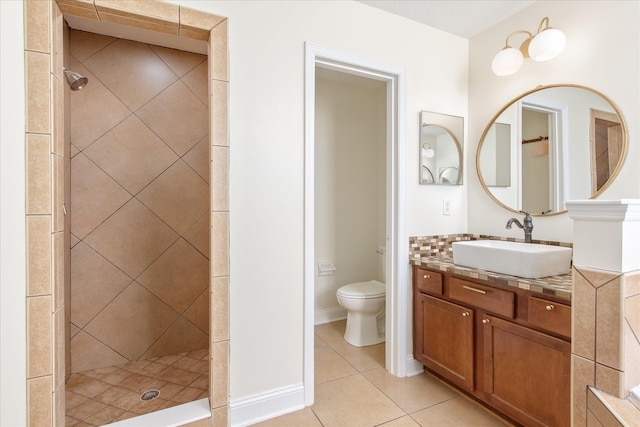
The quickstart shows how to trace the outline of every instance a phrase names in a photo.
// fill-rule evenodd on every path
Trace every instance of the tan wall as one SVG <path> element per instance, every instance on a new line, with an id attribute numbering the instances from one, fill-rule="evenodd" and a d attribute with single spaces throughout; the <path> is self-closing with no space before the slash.
<path id="1" fill-rule="evenodd" d="M 89 78 L 89 84 L 80 91 L 71 92 L 71 229 L 72 237 L 71 264 L 71 373 L 134 361 L 208 348 L 209 322 L 209 214 L 208 69 L 206 56 L 82 31 L 72 30 L 70 37 L 71 69 Z"/>

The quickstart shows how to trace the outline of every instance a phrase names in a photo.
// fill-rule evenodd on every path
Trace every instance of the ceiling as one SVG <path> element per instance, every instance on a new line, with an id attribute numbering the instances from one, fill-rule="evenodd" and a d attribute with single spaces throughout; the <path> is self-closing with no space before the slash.
<path id="1" fill-rule="evenodd" d="M 430 26 L 468 39 L 500 22 L 536 1 L 537 0 L 357 0 L 363 3 Z"/>

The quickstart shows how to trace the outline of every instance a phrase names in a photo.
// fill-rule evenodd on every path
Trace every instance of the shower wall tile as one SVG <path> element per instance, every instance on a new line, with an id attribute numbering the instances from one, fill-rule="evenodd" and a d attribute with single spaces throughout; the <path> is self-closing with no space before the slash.
<path id="1" fill-rule="evenodd" d="M 180 9 L 180 24 L 181 28 L 197 29 L 202 30 L 206 30 L 207 36 L 211 29 L 226 19 L 224 17 L 206 13 L 196 10 L 181 6 Z"/>
<path id="2" fill-rule="evenodd" d="M 150 45 L 151 49 L 165 62 L 177 76 L 181 78 L 201 63 L 206 63 L 207 57 L 203 55 L 160 46 Z"/>
<path id="3" fill-rule="evenodd" d="M 77 179 L 72 179 L 71 186 L 71 231 L 78 237 L 82 239 L 124 205 L 131 198 L 130 194 L 83 154 L 79 154 L 71 160 L 71 168 Z"/>
<path id="4" fill-rule="evenodd" d="M 49 2 L 51 17 L 50 30 L 51 48 L 51 72 L 54 79 L 63 84 L 60 86 L 64 91 L 64 78 L 63 74 L 65 43 L 65 23 L 63 14 L 55 1 Z M 54 111 L 60 112 L 56 116 L 64 122 L 63 106 L 58 110 L 59 104 L 54 103 Z"/>
<path id="5" fill-rule="evenodd" d="M 210 179 L 210 169 L 211 165 L 210 154 L 210 143 L 208 135 L 207 135 L 187 153 L 183 156 L 183 160 L 206 182 L 209 183 Z"/>
<path id="6" fill-rule="evenodd" d="M 595 336 L 596 342 L 596 362 L 614 369 L 622 370 L 623 364 L 623 355 L 621 351 L 623 347 L 622 340 L 622 330 L 624 319 L 623 290 L 621 276 L 598 288 L 596 295 L 597 300 L 596 313 L 596 332 Z"/>
<path id="7" fill-rule="evenodd" d="M 27 134 L 26 139 L 26 157 L 27 161 L 26 168 L 27 178 L 26 187 L 26 195 L 27 203 L 26 210 L 27 214 L 50 214 L 51 206 L 51 146 L 50 135 L 46 134 Z"/>
<path id="8" fill-rule="evenodd" d="M 595 322 L 596 298 L 596 290 L 593 286 L 583 275 L 581 270 L 574 266 L 573 271 L 573 292 L 572 296 L 573 300 L 572 308 L 573 312 L 572 327 L 572 353 L 595 361 L 595 342 L 596 326 Z"/>
<path id="9" fill-rule="evenodd" d="M 230 208 L 228 202 L 229 196 L 229 187 L 228 183 L 229 169 L 229 147 L 211 146 L 211 153 L 212 160 L 211 165 L 211 181 L 213 190 L 211 204 L 212 210 L 217 211 L 226 211 Z"/>
<path id="10" fill-rule="evenodd" d="M 93 3 L 93 0 L 56 0 L 59 6 L 63 13 L 83 18 L 95 20 L 99 20 L 98 16 Z"/>
<path id="11" fill-rule="evenodd" d="M 143 286 L 179 313 L 183 313 L 198 297 L 208 286 L 208 259 L 201 254 L 184 240 L 180 238 L 138 277 L 137 281 Z"/>
<path id="12" fill-rule="evenodd" d="M 172 23 L 178 24 L 180 19 L 179 12 L 179 6 L 170 3 L 162 2 L 141 2 L 133 0 L 94 0 L 96 9 L 100 12 L 107 12 L 116 15 L 143 21 L 154 22 L 163 25 L 168 25 Z"/>
<path id="13" fill-rule="evenodd" d="M 52 286 L 52 310 L 56 311 L 64 307 L 65 299 L 65 249 L 64 232 L 57 232 L 52 234 L 52 277 L 53 281 Z"/>
<path id="14" fill-rule="evenodd" d="M 27 355 L 28 360 L 27 369 L 28 378 L 32 378 L 52 374 L 52 341 L 53 333 L 51 309 L 51 296 L 27 297 L 27 328 L 28 332 Z"/>
<path id="15" fill-rule="evenodd" d="M 210 320 L 210 300 L 209 302 L 210 294 L 208 285 L 207 287 L 185 312 L 183 314 L 184 317 L 204 332 L 208 334 L 210 330 L 209 324 Z"/>
<path id="16" fill-rule="evenodd" d="M 52 249 L 51 238 L 51 220 L 49 215 L 30 215 L 26 217 L 27 237 L 27 296 L 34 296 L 51 294 Z"/>
<path id="17" fill-rule="evenodd" d="M 166 224 L 159 219 L 153 212 L 143 205 L 136 199 L 132 199 L 110 217 L 88 236 L 83 240 L 90 246 L 131 277 L 135 278 L 141 273 L 177 239 L 178 235 Z"/>
<path id="18" fill-rule="evenodd" d="M 575 427 L 586 427 L 586 415 L 587 393 L 588 387 L 595 385 L 595 365 L 593 361 L 573 354 L 571 366 L 572 371 L 571 376 L 572 385 L 571 389 L 572 397 L 571 425 Z"/>
<path id="19" fill-rule="evenodd" d="M 207 347 L 208 341 L 208 335 L 193 324 L 183 317 L 179 317 L 149 348 L 140 358 L 145 360 L 165 355 L 178 354 L 196 348 L 203 349 Z"/>
<path id="20" fill-rule="evenodd" d="M 228 48 L 228 21 L 226 18 L 213 28 L 211 29 L 209 42 L 210 46 L 209 52 L 210 64 L 210 77 L 215 80 L 229 81 Z"/>
<path id="21" fill-rule="evenodd" d="M 70 52 L 78 61 L 82 62 L 118 39 L 114 37 L 94 33 L 79 31 L 70 31 Z"/>
<path id="22" fill-rule="evenodd" d="M 192 245 L 202 254 L 208 259 L 210 238 L 210 214 L 207 212 L 183 234 L 183 238 L 187 240 Z"/>
<path id="23" fill-rule="evenodd" d="M 170 148 L 169 149 L 157 135 L 133 114 L 117 125 L 84 151 L 91 160 L 131 194 L 135 195 L 179 158 Z"/>
<path id="24" fill-rule="evenodd" d="M 229 277 L 216 277 L 218 278 L 213 278 L 211 296 L 211 332 L 213 342 L 223 341 L 229 339 Z"/>
<path id="25" fill-rule="evenodd" d="M 209 192 L 209 187 L 206 182 L 193 171 L 183 160 L 179 160 L 170 167 L 140 193 L 136 197 L 177 232 L 181 234 L 185 232 L 207 211 L 209 204 L 208 196 Z"/>
<path id="26" fill-rule="evenodd" d="M 65 317 L 64 306 L 53 313 L 53 379 L 53 390 L 57 389 L 62 386 L 64 386 L 65 380 Z"/>
<path id="27" fill-rule="evenodd" d="M 135 111 L 155 97 L 176 81 L 177 77 L 171 70 L 155 53 L 148 45 L 128 40 L 119 39 L 98 52 L 82 63 L 83 65 L 103 83 L 106 88 L 110 91 L 130 109 Z M 143 70 L 147 77 L 144 84 L 140 84 Z M 122 57 L 128 58 L 123 62 Z"/>
<path id="28" fill-rule="evenodd" d="M 71 343 L 70 351 L 71 355 L 71 372 L 78 372 L 123 364 L 128 362 L 129 360 L 119 354 L 111 348 L 92 336 L 81 330 L 75 328 Z"/>
<path id="29" fill-rule="evenodd" d="M 596 378 L 595 387 L 612 395 L 621 398 L 625 398 L 628 393 L 624 393 L 624 372 L 599 363 L 595 363 L 596 371 Z"/>
<path id="30" fill-rule="evenodd" d="M 211 273 L 213 277 L 224 276 L 229 276 L 229 212 L 213 212 L 211 216 L 211 226 L 212 230 L 211 235 L 211 266 L 212 270 Z"/>
<path id="31" fill-rule="evenodd" d="M 27 380 L 27 401 L 28 411 L 27 424 L 30 426 L 48 426 L 52 425 L 53 417 L 53 404 L 52 400 L 53 396 L 52 391 L 51 374 L 37 378 L 32 378 Z"/>
<path id="32" fill-rule="evenodd" d="M 177 81 L 135 113 L 167 144 L 181 157 L 208 134 L 208 112 L 206 107 L 182 81 Z"/>
<path id="33" fill-rule="evenodd" d="M 114 14 L 106 12 L 98 12 L 100 21 L 112 23 L 127 26 L 134 26 L 140 29 L 163 33 L 175 36 L 179 35 L 179 26 L 175 23 L 170 23 L 166 25 L 157 23 L 150 20 L 140 20 L 117 14 Z"/>
<path id="34" fill-rule="evenodd" d="M 52 169 L 52 205 L 50 209 L 52 216 L 52 230 L 55 232 L 62 232 L 64 229 L 64 225 L 65 219 L 63 206 L 65 202 L 65 158 L 58 155 L 54 154 L 51 155 Z"/>
<path id="35" fill-rule="evenodd" d="M 228 113 L 229 83 L 225 81 L 221 81 L 213 79 L 210 80 L 211 90 L 211 98 L 216 101 L 209 102 L 210 108 L 211 122 L 210 126 L 211 140 L 212 145 L 217 146 L 229 146 L 228 131 Z"/>
<path id="36" fill-rule="evenodd" d="M 183 77 L 183 81 L 193 92 L 204 105 L 208 106 L 209 102 L 208 79 L 209 81 L 208 70 L 208 62 L 201 62 L 200 64 Z"/>
<path id="37" fill-rule="evenodd" d="M 71 144 L 78 149 L 83 150 L 132 113 L 112 92 L 111 92 L 85 67 L 81 65 L 76 65 L 73 70 L 84 75 L 91 81 L 83 89 L 72 93 L 71 100 Z"/>
<path id="38" fill-rule="evenodd" d="M 36 51 L 46 53 L 50 53 L 50 42 L 49 38 L 51 18 L 50 15 L 50 5 L 46 2 L 35 0 L 27 0 L 25 3 L 25 49 L 32 51 Z"/>
<path id="39" fill-rule="evenodd" d="M 227 341 L 213 343 L 211 356 L 212 360 L 212 366 L 216 366 L 210 376 L 211 385 L 210 383 L 211 408 L 215 408 L 223 406 L 227 404 L 229 391 L 228 380 L 229 352 L 229 342 Z"/>
<path id="40" fill-rule="evenodd" d="M 190 29 L 185 27 L 179 27 L 179 36 L 181 37 L 188 38 L 205 42 L 209 40 L 209 32 L 205 30 L 194 29 Z"/>
<path id="41" fill-rule="evenodd" d="M 52 75 L 51 80 L 53 109 L 52 126 L 52 153 L 64 157 L 65 153 L 64 149 L 65 147 L 64 122 L 65 101 L 64 97 L 65 91 L 65 85 L 64 80 L 60 80 Z"/>
<path id="42" fill-rule="evenodd" d="M 48 134 L 50 131 L 50 117 L 51 101 L 50 78 L 50 54 L 29 51 L 25 51 L 26 79 L 26 131 L 32 133 L 37 133 Z"/>

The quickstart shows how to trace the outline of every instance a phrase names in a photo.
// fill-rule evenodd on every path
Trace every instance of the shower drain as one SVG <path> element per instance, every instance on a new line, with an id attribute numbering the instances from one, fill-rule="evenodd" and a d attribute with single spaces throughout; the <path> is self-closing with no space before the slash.
<path id="1" fill-rule="evenodd" d="M 144 401 L 148 401 L 152 400 L 156 398 L 160 395 L 160 391 L 156 390 L 150 390 L 141 394 L 140 399 L 140 400 Z"/>

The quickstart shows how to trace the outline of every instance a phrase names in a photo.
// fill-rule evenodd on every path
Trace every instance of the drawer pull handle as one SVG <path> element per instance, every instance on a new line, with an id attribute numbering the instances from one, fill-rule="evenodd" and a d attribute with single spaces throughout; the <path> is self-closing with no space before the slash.
<path id="1" fill-rule="evenodd" d="M 430 279 L 430 275 L 426 274 L 422 277 L 425 279 Z"/>
<path id="2" fill-rule="evenodd" d="M 547 306 L 545 307 L 547 311 L 551 311 L 555 309 L 554 305 L 550 304 L 549 305 L 545 305 Z"/>
<path id="3" fill-rule="evenodd" d="M 463 312 L 462 315 L 463 317 L 467 317 L 471 314 L 468 312 Z"/>
<path id="4" fill-rule="evenodd" d="M 467 290 L 482 294 L 487 294 L 487 292 L 483 290 L 471 287 L 464 285 L 463 284 L 463 288 Z"/>
<path id="5" fill-rule="evenodd" d="M 484 324 L 488 324 L 489 323 L 489 319 L 486 319 L 486 318 L 482 320 L 483 325 Z"/>

